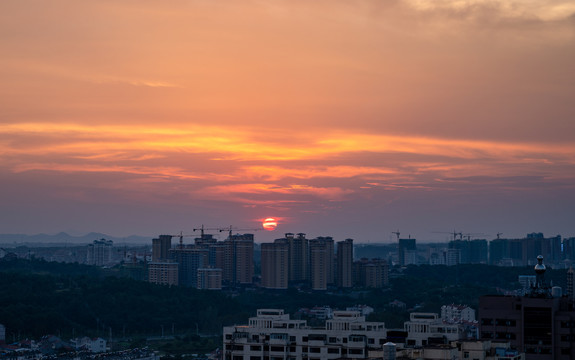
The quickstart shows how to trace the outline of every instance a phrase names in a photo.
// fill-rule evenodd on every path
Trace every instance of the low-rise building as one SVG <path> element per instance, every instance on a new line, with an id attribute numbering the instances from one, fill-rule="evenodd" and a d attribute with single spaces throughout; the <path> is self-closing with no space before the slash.
<path id="1" fill-rule="evenodd" d="M 88 351 L 94 353 L 99 353 L 106 352 L 107 343 L 105 339 L 101 338 L 80 337 L 70 340 L 70 344 L 77 350 L 81 350 Z"/>
<path id="2" fill-rule="evenodd" d="M 404 322 L 404 329 L 408 334 L 406 341 L 406 347 L 413 347 L 424 346 L 432 344 L 446 344 L 452 341 L 462 339 L 464 334 L 463 328 L 458 324 L 454 324 L 444 323 L 439 317 L 437 313 L 410 313 L 410 321 Z"/>
<path id="3" fill-rule="evenodd" d="M 441 308 L 441 319 L 445 322 L 453 323 L 468 322 L 472 322 L 476 321 L 475 310 L 467 305 L 459 305 L 452 304 L 448 305 L 443 305 Z"/>
<path id="4" fill-rule="evenodd" d="M 381 322 L 367 322 L 359 312 L 353 311 L 334 311 L 332 319 L 327 320 L 324 328 L 313 328 L 308 326 L 306 320 L 291 320 L 288 314 L 279 309 L 259 309 L 256 317 L 250 318 L 248 325 L 223 327 L 224 360 L 286 360 L 307 359 L 311 360 L 349 358 L 354 359 L 360 359 L 369 358 L 372 351 L 381 352 L 383 344 L 387 342 L 385 325 Z"/>

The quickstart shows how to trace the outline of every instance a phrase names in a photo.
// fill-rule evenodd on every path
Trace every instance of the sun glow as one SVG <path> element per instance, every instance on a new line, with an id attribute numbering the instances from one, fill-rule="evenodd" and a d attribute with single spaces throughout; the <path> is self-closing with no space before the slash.
<path id="1" fill-rule="evenodd" d="M 275 218 L 269 217 L 263 221 L 262 225 L 265 230 L 271 231 L 275 230 L 278 224 L 277 220 Z"/>

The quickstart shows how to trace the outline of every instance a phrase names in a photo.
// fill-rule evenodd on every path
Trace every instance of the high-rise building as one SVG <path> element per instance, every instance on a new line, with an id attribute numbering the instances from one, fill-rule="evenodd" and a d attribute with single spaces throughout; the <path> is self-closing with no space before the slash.
<path id="1" fill-rule="evenodd" d="M 483 239 L 477 239 L 473 240 L 456 240 L 450 241 L 448 247 L 451 249 L 459 249 L 459 264 L 487 264 L 487 253 L 488 249 L 487 245 L 487 241 Z"/>
<path id="2" fill-rule="evenodd" d="M 399 239 L 398 246 L 398 261 L 401 266 L 412 264 L 416 264 L 416 239 L 409 238 L 407 239 Z"/>
<path id="3" fill-rule="evenodd" d="M 335 243 L 332 237 L 327 236 L 325 237 L 318 237 L 315 239 L 321 242 L 325 243 L 327 256 L 326 261 L 327 285 L 335 285 Z"/>
<path id="4" fill-rule="evenodd" d="M 261 243 L 261 281 L 262 287 L 270 289 L 288 289 L 289 261 L 289 245 L 286 239 L 279 239 L 272 243 Z"/>
<path id="5" fill-rule="evenodd" d="M 575 300 L 574 287 L 574 272 L 573 267 L 570 267 L 567 272 L 567 289 L 566 294 L 568 298 L 572 301 Z"/>
<path id="6" fill-rule="evenodd" d="M 201 268 L 197 270 L 197 288 L 205 290 L 222 290 L 222 269 L 216 268 Z"/>
<path id="7" fill-rule="evenodd" d="M 231 285 L 245 285 L 253 283 L 254 265 L 253 252 L 254 254 L 254 238 L 253 234 L 234 235 L 230 235 L 223 243 L 223 277 L 223 281 Z"/>
<path id="8" fill-rule="evenodd" d="M 94 240 L 93 243 L 88 245 L 86 263 L 89 265 L 103 266 L 110 265 L 113 260 L 112 256 L 113 252 L 113 240 L 99 239 L 101 240 Z"/>
<path id="9" fill-rule="evenodd" d="M 480 338 L 485 339 L 498 339 L 511 342 L 512 347 L 525 352 L 527 360 L 560 360 L 575 359 L 575 313 L 572 300 L 567 297 L 554 296 L 551 290 L 545 283 L 544 278 L 545 269 L 542 256 L 538 256 L 538 263 L 535 267 L 536 277 L 535 285 L 526 296 L 480 296 L 479 306 Z"/>
<path id="10" fill-rule="evenodd" d="M 204 249 L 197 249 L 193 247 L 185 247 L 181 248 L 171 249 L 169 252 L 170 260 L 179 264 L 178 271 L 179 269 L 178 277 L 180 286 L 187 286 L 196 288 L 198 284 L 197 282 L 198 278 L 198 269 L 208 267 L 208 250 Z"/>
<path id="11" fill-rule="evenodd" d="M 346 240 L 337 242 L 337 277 L 336 281 L 338 286 L 344 288 L 349 288 L 353 286 L 353 279 L 352 275 L 353 265 L 353 239 L 346 239 Z"/>
<path id="12" fill-rule="evenodd" d="M 355 285 L 371 288 L 380 288 L 389 284 L 389 279 L 388 275 L 389 269 L 387 261 L 379 258 L 369 259 L 363 258 L 358 261 L 354 261 L 353 266 L 353 281 Z"/>
<path id="13" fill-rule="evenodd" d="M 160 261 L 169 259 L 169 250 L 171 249 L 171 245 L 172 235 L 161 235 L 157 238 L 152 239 L 152 261 Z"/>
<path id="14" fill-rule="evenodd" d="M 505 265 L 510 264 L 513 266 L 521 266 L 536 265 L 536 256 L 542 255 L 548 263 L 555 265 L 559 264 L 564 260 L 569 257 L 569 242 L 558 235 L 550 238 L 545 238 L 542 233 L 529 233 L 525 238 L 519 239 L 495 239 L 489 242 L 489 263 L 495 265 Z"/>
<path id="15" fill-rule="evenodd" d="M 449 248 L 444 251 L 445 263 L 445 265 L 449 266 L 453 266 L 459 264 L 460 260 L 461 250 L 456 248 Z"/>
<path id="16" fill-rule="evenodd" d="M 469 241 L 469 253 L 468 255 L 469 263 L 474 264 L 487 264 L 488 258 L 488 245 L 487 240 L 483 239 L 477 239 Z"/>
<path id="17" fill-rule="evenodd" d="M 327 273 L 328 275 L 327 266 L 328 258 L 331 257 L 333 258 L 333 254 L 329 254 L 325 241 L 322 241 L 315 239 L 310 241 L 309 246 L 310 256 L 309 254 L 310 262 L 310 277 L 312 290 L 327 290 Z"/>
<path id="18" fill-rule="evenodd" d="M 303 282 L 307 282 L 309 279 L 309 242 L 304 233 L 298 233 L 296 237 L 291 233 L 286 233 L 285 236 L 289 245 L 289 281 L 294 283 Z"/>
<path id="19" fill-rule="evenodd" d="M 148 263 L 148 281 L 151 283 L 165 285 L 171 285 L 178 286 L 178 263 L 167 261 L 163 262 L 152 262 Z"/>

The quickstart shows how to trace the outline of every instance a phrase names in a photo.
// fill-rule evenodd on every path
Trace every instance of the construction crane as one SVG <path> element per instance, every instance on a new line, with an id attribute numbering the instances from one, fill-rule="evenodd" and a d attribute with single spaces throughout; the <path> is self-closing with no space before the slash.
<path id="1" fill-rule="evenodd" d="M 500 235 L 504 234 L 500 232 L 499 232 L 495 235 L 497 235 L 497 239 L 500 239 Z"/>
<path id="2" fill-rule="evenodd" d="M 453 236 L 453 241 L 455 241 L 459 235 L 461 241 L 463 236 L 462 232 L 457 232 L 454 230 L 451 232 L 444 232 L 436 231 L 432 233 L 449 234 Z"/>
<path id="3" fill-rule="evenodd" d="M 392 234 L 395 234 L 397 238 L 397 240 L 399 243 L 400 233 L 398 229 L 396 232 L 392 232 Z"/>
<path id="4" fill-rule="evenodd" d="M 238 228 L 234 228 L 231 224 L 230 226 L 225 228 L 222 228 L 216 229 L 220 231 L 218 232 L 228 231 L 229 236 L 230 240 L 232 236 L 232 231 L 259 231 L 263 229 L 259 228 L 243 228 L 245 229 Z"/>
<path id="5" fill-rule="evenodd" d="M 472 235 L 473 236 L 487 236 L 486 234 L 482 233 L 466 233 L 461 235 L 467 238 L 467 241 L 470 241 Z"/>
<path id="6" fill-rule="evenodd" d="M 205 228 L 203 224 L 202 224 L 200 228 L 195 228 L 194 227 L 193 232 L 200 231 L 201 238 L 203 239 L 204 237 L 204 231 L 207 230 L 219 231 L 222 228 Z"/>
<path id="7" fill-rule="evenodd" d="M 181 232 L 180 230 L 180 234 L 176 235 L 171 235 L 169 236 L 175 237 L 179 237 L 179 248 L 182 249 L 183 247 L 183 237 L 188 237 L 195 236 L 197 235 L 189 234 L 184 235 L 182 230 Z"/>

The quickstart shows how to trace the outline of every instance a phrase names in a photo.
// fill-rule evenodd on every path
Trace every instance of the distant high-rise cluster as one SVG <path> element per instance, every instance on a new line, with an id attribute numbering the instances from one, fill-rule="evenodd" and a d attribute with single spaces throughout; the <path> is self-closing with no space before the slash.
<path id="1" fill-rule="evenodd" d="M 380 259 L 364 259 L 354 263 L 353 250 L 353 240 L 351 239 L 335 242 L 332 237 L 319 237 L 312 239 L 307 239 L 303 233 L 286 233 L 284 238 L 277 239 L 272 243 L 265 243 L 261 245 L 261 286 L 270 289 L 286 289 L 290 286 L 308 286 L 313 290 L 319 291 L 327 290 L 329 286 L 336 286 L 342 288 L 350 288 L 355 285 L 371 287 L 381 287 L 387 283 L 387 262 Z"/>
<path id="2" fill-rule="evenodd" d="M 254 245 L 253 234 L 231 235 L 225 241 L 218 241 L 210 234 L 203 234 L 194 240 L 194 244 L 185 245 L 181 243 L 172 248 L 172 235 L 161 235 L 152 241 L 152 262 L 148 264 L 149 282 L 161 284 L 187 286 L 202 289 L 218 290 L 222 288 L 222 284 L 231 285 L 248 285 L 253 283 L 254 265 L 253 259 Z"/>
<path id="3" fill-rule="evenodd" d="M 495 239 L 489 242 L 489 263 L 493 265 L 503 265 L 520 266 L 535 265 L 535 260 L 538 255 L 542 255 L 549 264 L 557 263 L 566 258 L 575 259 L 575 239 L 562 239 L 560 235 L 546 239 L 542 233 L 532 233 L 521 239 Z"/>

